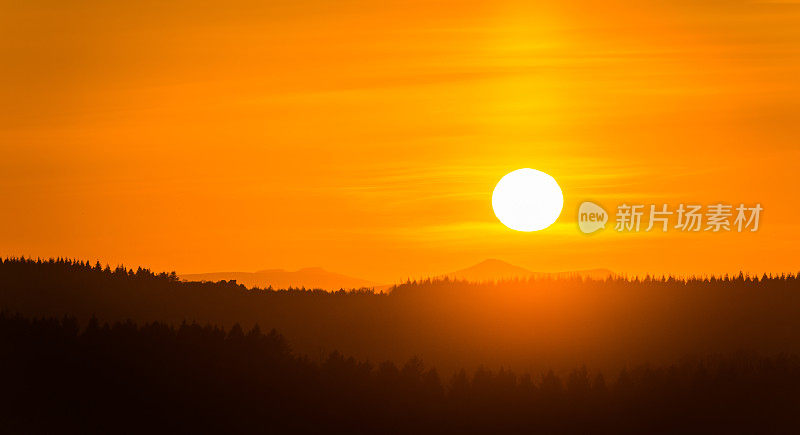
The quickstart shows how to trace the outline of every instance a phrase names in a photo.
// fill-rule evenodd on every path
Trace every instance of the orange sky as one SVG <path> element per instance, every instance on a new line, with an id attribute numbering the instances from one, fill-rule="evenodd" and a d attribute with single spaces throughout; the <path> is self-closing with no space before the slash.
<path id="1" fill-rule="evenodd" d="M 748 271 L 797 271 L 800 266 L 796 161 L 800 154 L 800 4 L 791 2 L 574 2 L 533 5 L 528 2 L 223 1 L 136 2 L 0 1 L 0 255 L 63 256 L 189 272 L 316 266 L 380 282 L 452 271 L 487 258 L 500 258 L 533 270 L 548 271 L 603 267 L 622 272 L 690 273 Z M 701 234 L 620 234 L 607 230 L 588 236 L 576 230 L 577 205 L 588 198 L 613 209 L 620 203 L 761 203 L 764 208 L 758 233 Z M 565 208 L 558 222 L 547 230 L 524 234 L 503 227 L 491 211 L 491 190 L 502 175 L 526 166 L 554 175 L 565 193 Z"/>

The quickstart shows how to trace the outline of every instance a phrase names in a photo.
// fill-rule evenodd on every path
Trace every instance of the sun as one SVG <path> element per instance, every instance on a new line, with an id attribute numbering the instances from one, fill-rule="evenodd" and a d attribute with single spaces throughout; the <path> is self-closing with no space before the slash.
<path id="1" fill-rule="evenodd" d="M 493 192 L 492 199 L 492 207 L 497 218 L 506 226 L 514 230 L 526 232 L 538 231 L 547 228 L 557 220 L 563 208 L 563 195 L 560 187 L 553 177 L 543 172 L 528 167 L 510 172 L 499 180 Z"/>

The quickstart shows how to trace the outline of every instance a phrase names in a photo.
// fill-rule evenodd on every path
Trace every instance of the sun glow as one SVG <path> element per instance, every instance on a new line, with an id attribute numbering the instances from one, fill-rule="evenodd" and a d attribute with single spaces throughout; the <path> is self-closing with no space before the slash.
<path id="1" fill-rule="evenodd" d="M 553 224 L 559 216 L 563 207 L 563 197 L 561 189 L 553 177 L 543 172 L 528 168 L 524 168 L 513 171 L 506 175 L 497 183 L 492 196 L 492 206 L 496 216 L 505 226 L 514 230 L 526 232 L 538 231 L 546 228 Z"/>

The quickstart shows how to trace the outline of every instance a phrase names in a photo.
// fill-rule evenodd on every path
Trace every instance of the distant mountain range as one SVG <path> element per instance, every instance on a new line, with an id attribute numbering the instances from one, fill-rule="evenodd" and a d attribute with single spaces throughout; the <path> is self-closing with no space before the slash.
<path id="1" fill-rule="evenodd" d="M 386 289 L 391 286 L 324 270 L 318 267 L 300 269 L 296 271 L 288 271 L 281 269 L 270 269 L 253 272 L 221 272 L 180 275 L 180 279 L 186 281 L 208 281 L 215 282 L 223 280 L 228 281 L 233 280 L 248 287 L 283 289 L 290 287 L 312 289 L 317 288 L 327 290 L 366 288 Z M 558 272 L 536 272 L 496 259 L 488 259 L 474 265 L 454 272 L 440 275 L 440 277 L 478 282 L 504 280 L 518 278 L 524 279 L 531 278 L 562 278 L 576 276 L 598 279 L 604 279 L 614 274 L 608 269 L 598 269 Z"/>

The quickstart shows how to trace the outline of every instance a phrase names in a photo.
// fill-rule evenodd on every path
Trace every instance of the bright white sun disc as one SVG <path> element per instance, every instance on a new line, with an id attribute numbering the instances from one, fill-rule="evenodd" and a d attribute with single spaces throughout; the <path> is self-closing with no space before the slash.
<path id="1" fill-rule="evenodd" d="M 545 229 L 554 223 L 561 213 L 563 206 L 563 194 L 556 180 L 551 176 L 535 169 L 523 168 L 511 172 L 506 175 L 497 183 L 492 196 L 492 206 L 496 216 L 505 226 L 518 231 L 530 232 Z"/>

